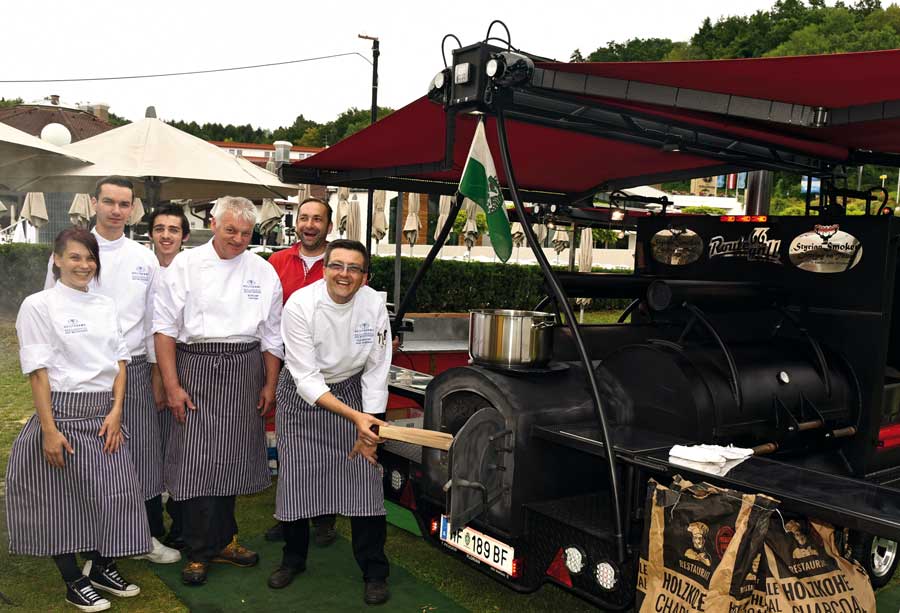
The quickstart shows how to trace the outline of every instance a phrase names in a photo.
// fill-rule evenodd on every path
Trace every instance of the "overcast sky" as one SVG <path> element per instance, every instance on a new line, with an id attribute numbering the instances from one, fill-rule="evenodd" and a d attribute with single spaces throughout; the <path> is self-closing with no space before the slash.
<path id="1" fill-rule="evenodd" d="M 223 0 L 211 2 L 157 0 L 140 4 L 135 2 L 84 0 L 75 2 L 17 2 L 8 10 L 3 29 L 0 80 L 83 78 L 200 70 L 273 62 L 352 52 L 371 58 L 371 42 L 356 38 L 361 32 L 381 38 L 379 105 L 400 108 L 423 94 L 432 76 L 443 67 L 439 43 L 446 32 L 456 34 L 465 46 L 481 40 L 491 19 L 502 19 L 510 28 L 513 46 L 565 62 L 576 47 L 586 54 L 611 40 L 622 41 L 636 37 L 663 37 L 687 41 L 706 16 L 745 14 L 770 7 L 774 0 L 643 0 L 534 2 L 497 0 L 493 2 L 458 0 L 452 2 L 408 1 L 361 2 L 356 0 L 302 1 Z M 354 55 L 335 59 L 219 74 L 132 80 L 67 83 L 0 83 L 0 97 L 33 100 L 57 93 L 64 102 L 106 102 L 112 112 L 133 120 L 141 118 L 147 105 L 155 105 L 160 118 L 244 124 L 267 128 L 291 124 L 298 114 L 324 123 L 351 106 L 370 108 L 371 65 Z M 502 29 L 495 25 L 494 35 L 503 36 Z"/>

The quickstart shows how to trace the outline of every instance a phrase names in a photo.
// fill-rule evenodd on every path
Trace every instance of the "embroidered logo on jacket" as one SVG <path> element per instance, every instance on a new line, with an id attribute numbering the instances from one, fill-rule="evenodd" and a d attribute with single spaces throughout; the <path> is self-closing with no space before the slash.
<path id="1" fill-rule="evenodd" d="M 85 333 L 88 331 L 86 323 L 80 321 L 74 318 L 70 318 L 65 322 L 63 326 L 63 330 L 66 335 L 75 334 Z"/>
<path id="2" fill-rule="evenodd" d="M 357 345 L 363 345 L 372 344 L 374 339 L 375 333 L 371 325 L 365 322 L 363 322 L 356 327 L 353 332 L 353 342 Z"/>
<path id="3" fill-rule="evenodd" d="M 148 283 L 150 275 L 150 270 L 147 266 L 139 265 L 132 270 L 131 276 L 132 280 L 139 281 L 143 283 Z"/>
<path id="4" fill-rule="evenodd" d="M 242 289 L 243 293 L 249 300 L 253 300 L 255 301 L 260 299 L 262 290 L 258 283 L 251 279 L 244 282 Z"/>

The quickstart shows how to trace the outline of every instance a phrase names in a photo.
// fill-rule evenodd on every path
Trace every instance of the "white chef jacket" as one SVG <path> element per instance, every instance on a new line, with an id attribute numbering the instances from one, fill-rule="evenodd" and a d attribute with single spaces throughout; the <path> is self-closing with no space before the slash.
<path id="1" fill-rule="evenodd" d="M 312 404 L 325 393 L 330 391 L 329 385 L 340 382 L 361 371 L 363 412 L 376 414 L 386 411 L 388 395 L 387 381 L 392 357 L 392 349 L 388 314 L 383 300 L 376 291 L 367 286 L 362 286 L 349 303 L 337 304 L 329 297 L 324 279 L 298 290 L 292 294 L 284 307 L 281 330 L 285 346 L 285 363 L 295 381 L 298 393 L 307 403 Z"/>
<path id="2" fill-rule="evenodd" d="M 204 245 L 179 253 L 168 268 L 156 290 L 153 330 L 187 344 L 206 342 L 260 342 L 260 350 L 280 358 L 284 356 L 280 331 L 282 308 L 282 288 L 275 269 L 258 255 L 247 252 L 228 260 L 218 257 L 211 240 Z"/>
<path id="3" fill-rule="evenodd" d="M 90 286 L 91 291 L 112 298 L 115 302 L 119 317 L 119 323 L 125 337 L 126 344 L 132 356 L 147 355 L 150 362 L 156 363 L 155 350 L 151 329 L 154 301 L 153 296 L 159 268 L 158 261 L 151 250 L 124 236 L 112 241 L 107 240 L 98 234 L 95 229 L 93 233 L 99 245 L 100 261 L 100 278 L 92 280 Z M 53 259 L 51 255 L 44 289 L 53 287 L 56 283 L 52 274 Z"/>
<path id="4" fill-rule="evenodd" d="M 16 328 L 19 341 L 21 367 L 25 375 L 42 368 L 47 369 L 51 390 L 61 392 L 104 392 L 112 390 L 114 380 L 118 373 L 118 360 L 131 361 L 131 356 L 119 326 L 115 301 L 92 290 L 82 292 L 57 282 L 53 288 L 30 295 L 22 303 L 16 321 Z"/>

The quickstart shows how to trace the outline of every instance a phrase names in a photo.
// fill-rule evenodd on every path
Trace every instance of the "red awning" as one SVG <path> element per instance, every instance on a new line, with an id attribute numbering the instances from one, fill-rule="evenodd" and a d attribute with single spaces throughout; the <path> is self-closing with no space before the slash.
<path id="1" fill-rule="evenodd" d="M 544 70 L 713 92 L 720 94 L 832 109 L 872 105 L 879 110 L 900 97 L 900 81 L 883 79 L 900 68 L 900 50 L 880 52 L 764 59 L 682 62 L 537 64 Z M 659 144 L 635 141 L 515 119 L 507 121 L 509 146 L 520 189 L 571 196 L 597 189 L 625 187 L 676 178 L 707 176 L 743 168 L 768 167 L 749 163 L 741 164 L 705 153 L 665 150 Z M 438 166 L 445 156 L 447 117 L 442 105 L 423 97 L 368 128 L 311 157 L 284 169 L 286 179 L 312 183 L 309 173 L 319 171 L 322 183 L 386 187 L 385 177 L 402 177 L 413 191 L 449 193 L 459 180 L 478 116 L 458 114 L 452 138 L 452 164 L 449 170 Z M 604 108 L 734 140 L 836 164 L 849 161 L 854 149 L 900 153 L 900 119 L 881 119 L 817 128 L 743 118 L 634 101 L 581 95 L 569 98 L 602 104 Z M 486 133 L 504 184 L 495 120 L 487 116 Z"/>

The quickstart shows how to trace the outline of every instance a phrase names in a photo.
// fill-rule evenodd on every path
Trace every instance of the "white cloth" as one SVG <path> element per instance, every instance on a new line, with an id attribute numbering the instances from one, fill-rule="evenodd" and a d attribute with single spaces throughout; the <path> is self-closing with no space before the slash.
<path id="1" fill-rule="evenodd" d="M 336 304 L 328 295 L 324 279 L 293 292 L 284 308 L 281 330 L 285 345 L 285 364 L 294 379 L 298 393 L 305 402 L 313 404 L 330 389 L 328 385 L 338 383 L 361 371 L 362 403 L 364 412 L 375 414 L 385 412 L 388 397 L 387 382 L 392 356 L 389 320 L 384 301 L 377 291 L 363 285 L 349 303 Z"/>
<path id="2" fill-rule="evenodd" d="M 204 342 L 260 342 L 260 350 L 280 358 L 284 356 L 280 331 L 282 307 L 282 290 L 280 281 L 273 267 L 257 255 L 247 252 L 228 260 L 218 257 L 211 240 L 204 245 L 179 253 L 168 268 L 157 290 L 152 330 L 188 344 Z"/>
<path id="3" fill-rule="evenodd" d="M 131 356 L 119 327 L 109 323 L 118 321 L 115 303 L 109 298 L 93 291 L 84 292 L 70 288 L 59 282 L 52 288 L 28 296 L 21 305 L 16 322 L 20 351 L 20 361 L 23 373 L 27 374 L 42 368 L 47 369 L 51 390 L 61 392 L 100 392 L 111 391 L 118 372 L 118 360 L 130 362 Z"/>
<path id="4" fill-rule="evenodd" d="M 722 446 L 702 444 L 690 446 L 676 445 L 671 448 L 669 454 L 670 458 L 676 458 L 693 462 L 722 465 L 731 460 L 743 459 L 754 454 L 751 449 L 740 448 L 731 446 L 726 447 Z"/>
<path id="5" fill-rule="evenodd" d="M 680 466 L 699 472 L 720 476 L 724 476 L 736 466 L 743 462 L 745 458 L 734 459 L 721 463 L 697 462 L 676 457 L 670 456 L 668 461 L 672 464 Z"/>
<path id="6" fill-rule="evenodd" d="M 100 277 L 91 281 L 90 290 L 113 299 L 116 304 L 120 325 L 131 356 L 147 355 L 150 362 L 156 363 L 155 350 L 151 330 L 154 301 L 153 297 L 159 269 L 158 261 L 151 250 L 124 236 L 111 242 L 98 234 L 95 229 L 93 233 L 98 242 L 100 253 Z M 51 256 L 44 288 L 54 287 L 55 281 L 52 274 L 53 256 Z"/>

